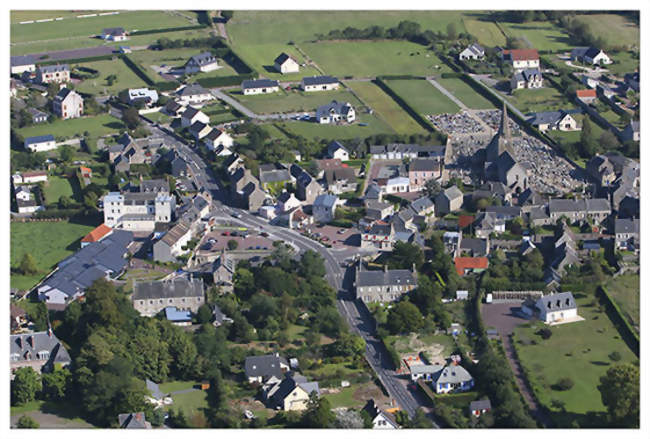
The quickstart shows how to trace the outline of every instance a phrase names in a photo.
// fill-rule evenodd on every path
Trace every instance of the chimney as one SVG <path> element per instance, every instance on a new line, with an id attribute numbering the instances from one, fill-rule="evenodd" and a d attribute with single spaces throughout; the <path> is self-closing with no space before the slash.
<path id="1" fill-rule="evenodd" d="M 23 347 L 23 341 L 21 336 L 20 336 L 16 339 L 18 346 L 22 349 Z"/>
<path id="2" fill-rule="evenodd" d="M 34 337 L 35 336 L 31 335 L 28 337 L 28 341 L 32 348 L 34 348 Z"/>
<path id="3" fill-rule="evenodd" d="M 383 268 L 385 273 L 387 273 L 388 269 L 386 264 L 384 264 Z"/>

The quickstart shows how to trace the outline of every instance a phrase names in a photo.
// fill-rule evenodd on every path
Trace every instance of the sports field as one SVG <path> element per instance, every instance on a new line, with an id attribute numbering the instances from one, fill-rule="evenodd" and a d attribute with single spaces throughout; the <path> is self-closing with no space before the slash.
<path id="1" fill-rule="evenodd" d="M 296 90 L 281 90 L 277 93 L 258 95 L 244 95 L 238 90 L 230 92 L 231 96 L 256 113 L 262 114 L 297 111 L 314 111 L 318 106 L 327 104 L 334 100 L 341 102 L 349 102 L 356 108 L 362 105 L 355 96 L 341 87 L 339 90 L 332 91 L 310 92 L 304 92 Z"/>
<path id="2" fill-rule="evenodd" d="M 628 347 L 604 311 L 600 311 L 597 303 L 592 296 L 583 295 L 579 296 L 574 293 L 578 307 L 578 314 L 586 320 L 552 327 L 552 336 L 546 340 L 535 334 L 545 324 L 537 323 L 534 327 L 516 329 L 514 338 L 518 355 L 532 382 L 533 391 L 543 404 L 550 407 L 552 399 L 564 402 L 566 410 L 572 414 L 586 414 L 591 411 L 600 412 L 605 411 L 597 387 L 600 377 L 606 374 L 607 369 L 617 363 L 609 358 L 612 352 L 620 353 L 621 359 L 618 363 L 626 363 L 639 360 Z M 575 385 L 569 390 L 554 390 L 554 384 L 563 377 L 571 378 Z"/>
<path id="3" fill-rule="evenodd" d="M 37 136 L 51 134 L 58 138 L 66 138 L 80 137 L 84 136 L 84 132 L 89 132 L 89 137 L 94 138 L 109 134 L 117 133 L 126 128 L 120 120 L 108 114 L 101 114 L 103 115 L 64 120 L 59 119 L 50 124 L 42 124 L 21 128 L 17 130 L 21 136 L 26 137 Z"/>
<path id="4" fill-rule="evenodd" d="M 500 24 L 507 34 L 514 37 L 521 38 L 527 43 L 529 47 L 537 49 L 541 51 L 570 51 L 573 46 L 567 34 L 551 22 L 546 22 L 512 23 L 500 22 Z"/>
<path id="5" fill-rule="evenodd" d="M 435 54 L 423 46 L 406 41 L 399 41 L 381 40 L 383 41 L 341 42 L 334 42 L 306 43 L 301 45 L 302 49 L 328 74 L 343 77 L 347 76 L 362 77 L 373 77 L 381 75 L 432 75 L 452 71 L 439 60 Z"/>
<path id="6" fill-rule="evenodd" d="M 460 108 L 452 101 L 426 80 L 391 80 L 387 82 L 394 91 L 405 99 L 415 110 L 424 115 L 446 113 L 456 113 Z"/>
<path id="7" fill-rule="evenodd" d="M 122 90 L 129 88 L 135 88 L 146 87 L 146 83 L 141 79 L 120 59 L 114 61 L 110 60 L 105 60 L 79 64 L 72 64 L 72 68 L 79 66 L 97 70 L 101 73 L 98 78 L 91 78 L 83 81 L 75 87 L 76 91 L 97 95 L 116 95 Z M 111 75 L 115 75 L 117 78 L 113 84 L 109 85 L 106 78 Z"/>
<path id="8" fill-rule="evenodd" d="M 459 78 L 440 78 L 436 80 L 439 83 L 463 103 L 470 108 L 475 109 L 489 109 L 494 108 L 494 104 L 475 91 L 465 82 Z"/>
<path id="9" fill-rule="evenodd" d="M 29 252 L 35 259 L 40 273 L 32 276 L 11 273 L 11 287 L 25 290 L 31 288 L 55 266 L 58 262 L 71 254 L 79 248 L 79 240 L 95 227 L 86 225 L 66 222 L 38 222 L 24 223 L 12 222 L 10 228 L 10 261 L 12 269 L 18 266 L 24 253 Z"/>
<path id="10" fill-rule="evenodd" d="M 591 14 L 587 15 L 579 15 L 578 19 L 589 24 L 590 28 L 597 33 L 598 36 L 603 38 L 608 45 L 617 46 L 627 45 L 639 47 L 640 41 L 640 30 L 639 25 L 629 21 L 627 18 L 617 14 Z"/>
<path id="11" fill-rule="evenodd" d="M 388 95 L 378 86 L 371 82 L 348 81 L 347 83 L 375 113 L 398 133 L 403 134 L 425 133 L 425 129 L 412 118 Z"/>
<path id="12" fill-rule="evenodd" d="M 484 21 L 474 18 L 464 18 L 463 22 L 467 32 L 477 38 L 480 44 L 489 47 L 504 46 L 506 43 L 506 38 L 493 21 Z"/>

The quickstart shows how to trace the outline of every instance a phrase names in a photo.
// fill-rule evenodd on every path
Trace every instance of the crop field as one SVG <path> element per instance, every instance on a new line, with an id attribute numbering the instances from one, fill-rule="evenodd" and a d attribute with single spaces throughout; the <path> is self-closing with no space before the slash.
<path id="1" fill-rule="evenodd" d="M 598 36 L 603 38 L 608 45 L 616 46 L 627 45 L 639 47 L 640 41 L 640 30 L 639 25 L 629 21 L 627 18 L 616 14 L 591 14 L 587 15 L 579 15 L 578 19 L 588 24 L 593 31 L 597 32 Z"/>
<path id="2" fill-rule="evenodd" d="M 263 77 L 285 81 L 298 81 L 305 76 L 312 76 L 321 74 L 313 66 L 301 66 L 307 61 L 294 46 L 281 43 L 270 43 L 265 40 L 261 39 L 252 45 L 238 46 L 235 47 L 236 53 L 240 56 L 254 69 Z M 301 64 L 299 73 L 282 74 L 277 71 L 274 66 L 274 61 L 277 56 L 284 52 L 293 57 Z"/>
<path id="3" fill-rule="evenodd" d="M 561 29 L 550 22 L 531 22 L 522 24 L 518 23 L 512 23 L 500 22 L 499 24 L 504 28 L 505 32 L 511 36 L 523 39 L 531 48 L 535 48 L 541 51 L 570 51 L 573 46 L 567 34 Z"/>
<path id="4" fill-rule="evenodd" d="M 387 82 L 394 91 L 405 99 L 415 110 L 424 115 L 446 113 L 455 113 L 459 111 L 459 107 L 430 83 L 425 80 L 391 80 Z"/>
<path id="5" fill-rule="evenodd" d="M 506 38 L 494 22 L 471 18 L 464 18 L 463 22 L 467 32 L 477 38 L 480 44 L 489 47 L 504 46 L 506 43 Z"/>
<path id="6" fill-rule="evenodd" d="M 97 61 L 79 64 L 72 64 L 72 68 L 79 66 L 91 68 L 99 71 L 99 77 L 87 79 L 76 85 L 75 89 L 80 92 L 96 95 L 116 95 L 122 90 L 129 88 L 135 88 L 146 87 L 146 83 L 141 79 L 120 59 L 115 61 L 107 60 Z M 115 75 L 117 78 L 113 84 L 109 85 L 106 79 L 109 75 Z"/>
<path id="7" fill-rule="evenodd" d="M 436 81 L 450 92 L 458 99 L 468 107 L 474 109 L 489 109 L 494 108 L 494 104 L 477 92 L 469 85 L 460 78 L 440 78 Z"/>
<path id="8" fill-rule="evenodd" d="M 79 248 L 79 240 L 94 228 L 93 226 L 68 222 L 38 222 L 24 223 L 12 222 L 10 228 L 10 261 L 12 269 L 18 266 L 24 253 L 28 252 L 35 258 L 39 272 L 35 275 L 24 275 L 16 273 L 11 273 L 11 287 L 26 290 L 31 288 L 55 266 L 58 262 L 71 254 Z"/>
<path id="9" fill-rule="evenodd" d="M 378 86 L 371 82 L 356 82 L 349 81 L 348 84 L 374 112 L 397 132 L 402 134 L 421 133 L 425 133 L 424 128 L 420 125 L 411 117 L 388 95 Z"/>
<path id="10" fill-rule="evenodd" d="M 364 138 L 376 134 L 394 134 L 395 132 L 389 125 L 375 116 L 366 113 L 360 114 L 357 111 L 356 120 L 352 125 L 339 125 L 319 124 L 314 122 L 302 121 L 290 121 L 277 124 L 296 135 L 300 135 L 310 139 L 320 138 L 323 139 L 345 139 Z M 365 126 L 359 125 L 359 123 L 368 124 Z"/>
<path id="11" fill-rule="evenodd" d="M 253 111 L 259 114 L 297 111 L 314 111 L 318 106 L 327 104 L 334 100 L 345 102 L 349 102 L 356 108 L 361 105 L 357 98 L 349 92 L 340 87 L 339 90 L 312 92 L 305 92 L 297 90 L 293 90 L 289 91 L 283 90 L 277 93 L 258 95 L 244 95 L 239 91 L 230 92 L 231 96 Z"/>
<path id="12" fill-rule="evenodd" d="M 606 286 L 608 292 L 620 307 L 625 316 L 628 320 L 638 331 L 640 320 L 640 279 L 638 274 L 625 274 L 609 281 Z"/>
<path id="13" fill-rule="evenodd" d="M 380 41 L 366 41 L 305 43 L 300 46 L 316 63 L 327 74 L 343 77 L 347 76 L 362 77 L 373 77 L 381 75 L 431 75 L 446 72 L 451 72 L 451 69 L 440 61 L 435 54 L 421 45 L 406 41 L 397 41 L 384 40 Z"/>
<path id="14" fill-rule="evenodd" d="M 545 111 L 550 111 L 562 109 L 574 106 L 559 91 L 552 87 L 545 87 L 538 89 L 522 89 L 514 91 L 512 96 L 508 95 L 507 98 L 513 105 L 523 113 Z"/>
<path id="15" fill-rule="evenodd" d="M 70 138 L 83 136 L 85 131 L 89 132 L 89 137 L 94 138 L 109 134 L 115 134 L 126 128 L 120 120 L 108 114 L 102 114 L 97 116 L 93 116 L 64 120 L 59 119 L 50 124 L 42 124 L 21 128 L 17 130 L 21 136 L 26 137 L 37 136 L 51 134 L 58 138 Z"/>
<path id="16" fill-rule="evenodd" d="M 518 355 L 523 366 L 528 372 L 535 394 L 543 404 L 550 407 L 552 399 L 564 402 L 566 411 L 574 415 L 586 414 L 591 411 L 604 413 L 605 409 L 602 403 L 598 389 L 599 378 L 605 374 L 608 368 L 617 363 L 608 357 L 613 352 L 618 352 L 621 356 L 619 363 L 629 363 L 638 359 L 623 340 L 605 312 L 601 311 L 591 295 L 579 295 L 574 293 L 578 307 L 578 314 L 586 320 L 552 327 L 552 336 L 546 340 L 535 334 L 544 324 L 536 323 L 529 327 L 517 328 L 514 338 Z M 571 389 L 562 391 L 554 389 L 556 381 L 565 377 L 570 379 L 575 383 Z"/>
<path id="17" fill-rule="evenodd" d="M 318 33 L 327 33 L 331 30 L 338 29 L 343 29 L 349 26 L 360 28 L 377 25 L 387 28 L 395 26 L 401 21 L 406 20 L 413 21 L 421 24 L 422 28 L 434 31 L 446 32 L 446 27 L 450 22 L 455 24 L 458 32 L 462 32 L 464 28 L 462 23 L 463 11 L 374 11 L 370 14 L 366 11 L 237 11 L 232 20 L 228 22 L 228 32 L 236 48 L 246 45 L 256 45 L 261 41 L 269 43 L 278 43 L 285 44 L 291 41 L 301 43 L 313 41 Z M 251 28 L 255 28 L 255 32 L 250 32 Z"/>

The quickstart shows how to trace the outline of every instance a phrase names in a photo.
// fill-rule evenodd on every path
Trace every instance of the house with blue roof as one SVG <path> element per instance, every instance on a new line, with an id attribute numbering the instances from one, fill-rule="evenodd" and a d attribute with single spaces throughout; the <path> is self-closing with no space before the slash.
<path id="1" fill-rule="evenodd" d="M 192 324 L 192 318 L 191 311 L 187 310 L 180 310 L 173 306 L 169 306 L 164 308 L 165 316 L 167 320 L 178 326 L 187 326 Z"/>
<path id="2" fill-rule="evenodd" d="M 29 137 L 25 138 L 24 143 L 24 148 L 33 152 L 42 152 L 51 150 L 57 148 L 55 139 L 53 135 L 44 135 L 42 136 L 37 136 Z"/>

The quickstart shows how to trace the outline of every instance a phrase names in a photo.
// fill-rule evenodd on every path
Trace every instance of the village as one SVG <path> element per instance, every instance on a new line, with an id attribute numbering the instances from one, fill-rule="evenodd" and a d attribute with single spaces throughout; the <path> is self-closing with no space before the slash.
<path id="1" fill-rule="evenodd" d="M 600 35 L 595 15 L 560 12 L 481 12 L 493 21 L 459 20 L 456 12 L 416 19 L 405 10 L 400 20 L 375 12 L 363 19 L 350 11 L 349 28 L 333 23 L 301 28 L 264 44 L 249 35 L 255 23 L 281 34 L 274 11 L 74 11 L 13 11 L 11 21 L 11 428 L 523 428 L 639 428 L 640 122 L 638 11 L 599 14 L 620 24 L 630 42 L 624 46 Z M 54 51 L 41 42 L 61 36 L 64 24 L 83 39 Z M 638 399 L 623 410 L 622 388 Z M 319 11 L 292 11 L 295 17 L 318 17 Z M 518 34 L 517 20 L 538 25 Z M 144 19 L 156 17 L 159 23 L 143 27 Z M 348 51 L 358 51 L 361 61 L 349 59 Z M 552 45 L 541 36 L 560 35 Z"/>

